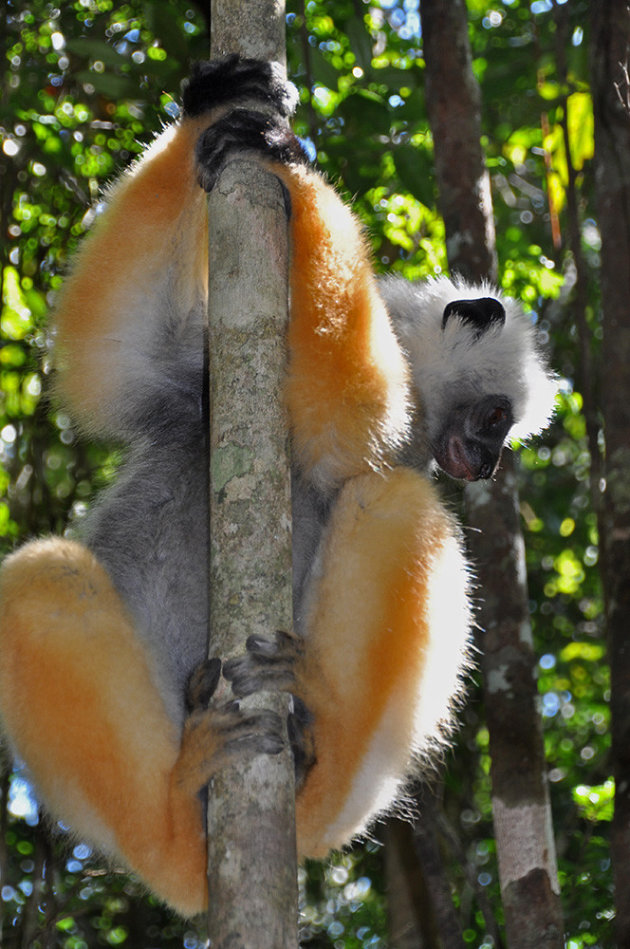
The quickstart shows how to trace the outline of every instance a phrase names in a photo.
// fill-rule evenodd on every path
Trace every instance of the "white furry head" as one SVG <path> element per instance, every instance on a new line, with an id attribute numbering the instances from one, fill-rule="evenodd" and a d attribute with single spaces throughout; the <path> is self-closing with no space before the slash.
<path id="1" fill-rule="evenodd" d="M 415 283 L 396 277 L 387 277 L 380 282 L 380 288 L 388 307 L 396 333 L 409 358 L 415 384 L 420 395 L 429 434 L 433 433 L 450 406 L 486 394 L 504 394 L 511 402 L 514 420 L 509 438 L 523 439 L 542 430 L 552 416 L 557 381 L 537 347 L 533 323 L 516 302 L 503 296 L 487 283 L 476 285 L 443 277 Z M 445 306 L 456 301 L 480 300 L 489 296 L 498 301 L 505 311 L 505 322 L 492 323 L 482 332 L 464 318 L 450 317 L 443 326 Z"/>

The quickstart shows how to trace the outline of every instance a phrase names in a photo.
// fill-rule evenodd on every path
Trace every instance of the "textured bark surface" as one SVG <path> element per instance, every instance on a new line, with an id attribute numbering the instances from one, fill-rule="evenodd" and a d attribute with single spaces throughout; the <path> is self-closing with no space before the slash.
<path id="1" fill-rule="evenodd" d="M 210 576 L 211 654 L 224 658 L 245 652 L 245 640 L 250 634 L 272 637 L 277 628 L 292 628 L 290 486 L 287 430 L 281 395 L 286 359 L 288 230 L 285 203 L 280 183 L 255 162 L 238 160 L 227 165 L 209 199 L 209 312 L 211 569 Z M 286 949 L 297 946 L 297 900 L 293 762 L 289 749 L 279 757 L 256 756 L 241 767 L 224 770 L 210 785 L 208 799 L 209 932 L 214 949 Z M 248 3 L 221 0 L 212 6 L 212 56 L 237 51 L 244 55 L 284 62 L 284 6 L 270 0 Z M 274 709 L 286 720 L 289 698 L 285 695 L 264 694 L 240 703 Z"/>
<path id="2" fill-rule="evenodd" d="M 431 901 L 420 865 L 415 852 L 413 830 L 408 822 L 391 817 L 385 824 L 383 834 L 388 921 L 388 944 L 391 949 L 422 949 L 437 944 L 438 938 Z"/>
<path id="3" fill-rule="evenodd" d="M 422 869 L 439 936 L 439 944 L 450 949 L 465 949 L 460 919 L 454 905 L 449 881 L 446 873 L 436 830 L 437 822 L 434 808 L 428 794 L 423 794 L 421 800 L 423 818 L 414 829 L 414 844 L 417 856 Z"/>
<path id="4" fill-rule="evenodd" d="M 518 513 L 518 497 L 512 459 L 506 458 L 496 479 L 467 487 L 465 495 L 468 525 L 478 529 L 467 533 L 479 583 L 479 599 L 483 604 L 479 619 L 483 632 L 478 640 L 482 655 L 485 701 L 492 762 L 493 811 L 508 945 L 513 949 L 563 948 L 562 917 L 534 669 L 535 663 L 529 621 L 523 544 Z M 440 191 L 440 204 L 446 227 L 448 259 L 451 271 L 472 280 L 496 280 L 496 254 L 489 182 L 481 145 L 480 93 L 472 71 L 464 0 L 423 0 L 421 9 L 426 67 L 427 105 L 434 139 L 436 170 Z"/>
<path id="5" fill-rule="evenodd" d="M 601 239 L 601 284 L 604 328 L 602 390 L 606 453 L 602 544 L 605 550 L 603 575 L 608 623 L 611 677 L 612 753 L 615 782 L 615 813 L 612 829 L 612 855 L 616 895 L 616 923 L 617 945 L 622 949 L 630 948 L 630 884 L 626 863 L 630 852 L 630 612 L 630 353 L 630 91 L 627 74 L 630 39 L 630 13 L 626 0 L 608 0 L 593 6 L 592 90 L 594 103 L 596 183 Z"/>
<path id="6" fill-rule="evenodd" d="M 471 543 L 479 583 L 481 604 L 479 614 L 486 721 L 489 733 L 494 825 L 507 939 L 510 949 L 563 948 L 563 925 L 552 822 L 535 677 L 535 659 L 529 618 L 523 538 L 520 530 L 517 488 L 512 455 L 503 459 L 501 474 L 491 483 L 479 482 L 466 488 L 467 523 L 479 529 Z"/>
<path id="7" fill-rule="evenodd" d="M 211 46 L 213 58 L 238 51 L 243 56 L 267 60 L 272 60 L 284 63 L 286 59 L 285 36 L 285 0 L 215 0 L 211 0 Z"/>

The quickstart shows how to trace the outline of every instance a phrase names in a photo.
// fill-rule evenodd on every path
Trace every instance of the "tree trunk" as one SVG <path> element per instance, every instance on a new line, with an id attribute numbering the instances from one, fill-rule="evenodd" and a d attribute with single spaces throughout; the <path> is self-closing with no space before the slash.
<path id="1" fill-rule="evenodd" d="M 396 818 L 390 818 L 384 825 L 383 834 L 388 922 L 388 944 L 391 949 L 434 949 L 439 943 L 431 901 L 420 865 L 415 852 L 413 830 L 407 822 Z"/>
<path id="2" fill-rule="evenodd" d="M 414 846 L 425 880 L 441 944 L 449 949 L 465 949 L 460 919 L 455 908 L 440 849 L 437 832 L 437 816 L 433 796 L 425 791 L 420 798 L 422 818 L 414 829 Z"/>
<path id="3" fill-rule="evenodd" d="M 438 186 L 438 203 L 445 223 L 447 254 L 451 270 L 471 280 L 485 279 L 496 280 L 497 269 L 494 224 L 489 178 L 480 144 L 481 130 L 481 94 L 472 70 L 472 61 L 467 28 L 467 13 L 465 0 L 422 0 L 421 9 L 427 111 L 434 141 L 436 178 Z"/>
<path id="4" fill-rule="evenodd" d="M 604 335 L 603 347 L 602 400 L 606 449 L 602 545 L 604 549 L 603 576 L 608 628 L 611 677 L 612 754 L 615 783 L 615 813 L 612 828 L 612 856 L 616 895 L 616 936 L 619 949 L 630 948 L 630 882 L 628 868 L 630 849 L 630 640 L 628 634 L 630 619 L 630 388 L 628 373 L 630 362 L 630 93 L 627 70 L 630 41 L 630 14 L 626 0 L 608 0 L 593 5 L 592 86 L 594 108 L 596 185 L 601 239 L 601 283 Z"/>
<path id="5" fill-rule="evenodd" d="M 563 948 L 563 926 L 541 730 L 534 673 L 534 658 L 528 612 L 523 546 L 518 516 L 518 498 L 512 460 L 505 459 L 502 470 L 493 482 L 468 486 L 465 494 L 468 525 L 478 529 L 469 535 L 483 604 L 481 623 L 486 632 L 478 641 L 483 655 L 484 691 L 492 759 L 493 806 L 501 886 L 505 909 L 507 941 L 511 949 Z M 434 137 L 436 172 L 440 191 L 440 206 L 445 221 L 449 267 L 469 280 L 496 279 L 496 256 L 489 180 L 481 147 L 481 97 L 472 70 L 464 0 L 422 0 L 421 9 L 426 69 L 427 107 Z"/>
<path id="6" fill-rule="evenodd" d="M 520 531 L 517 487 L 513 458 L 504 458 L 501 475 L 490 485 L 479 483 L 467 489 L 467 522 L 485 533 L 474 535 L 473 547 L 482 601 L 480 613 L 483 683 L 491 762 L 493 816 L 508 946 L 512 949 L 538 949 L 564 946 L 563 926 L 541 724 L 538 710 L 534 652 L 529 618 L 523 538 Z"/>
<path id="7" fill-rule="evenodd" d="M 209 309 L 211 566 L 210 571 L 210 653 L 225 658 L 244 652 L 247 635 L 272 636 L 276 629 L 292 627 L 290 484 L 287 429 L 281 394 L 285 365 L 288 242 L 285 202 L 279 181 L 253 160 L 237 160 L 227 165 L 209 198 Z M 225 770 L 211 782 L 208 798 L 209 931 L 214 949 L 286 949 L 297 946 L 297 901 L 293 761 L 288 749 L 279 757 L 257 756 L 241 768 Z M 284 7 L 270 0 L 255 3 L 215 0 L 212 10 L 212 56 L 231 52 L 284 62 Z M 240 703 L 271 708 L 287 719 L 288 696 L 265 694 Z"/>

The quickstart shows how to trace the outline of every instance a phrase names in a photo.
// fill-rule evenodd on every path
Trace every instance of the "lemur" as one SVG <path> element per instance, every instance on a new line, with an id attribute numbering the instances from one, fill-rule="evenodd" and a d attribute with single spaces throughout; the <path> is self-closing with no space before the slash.
<path id="1" fill-rule="evenodd" d="M 221 661 L 206 662 L 208 517 L 207 409 L 204 403 L 204 320 L 207 290 L 207 193 L 225 163 L 245 150 L 255 154 L 280 180 L 289 198 L 291 248 L 287 375 L 284 394 L 293 452 L 294 510 L 300 524 L 294 551 L 295 631 L 249 641 L 246 655 L 224 665 L 236 697 L 261 687 L 287 689 L 296 696 L 312 749 L 298 775 L 297 832 L 300 855 L 321 856 L 358 835 L 397 798 L 410 770 L 447 730 L 467 662 L 471 619 L 469 570 L 455 519 L 441 500 L 431 472 L 436 467 L 464 482 L 492 476 L 507 438 L 522 439 L 546 425 L 556 385 L 536 343 L 533 325 L 517 305 L 492 289 L 442 277 L 413 285 L 397 277 L 376 279 L 364 234 L 351 208 L 306 160 L 297 137 L 265 108 L 287 117 L 296 103 L 293 87 L 268 63 L 230 57 L 196 66 L 183 95 L 183 113 L 114 184 L 90 234 L 84 240 L 56 304 L 54 353 L 58 395 L 84 433 L 127 445 L 127 456 L 119 476 L 80 525 L 79 539 L 52 537 L 29 542 L 6 559 L 0 577 L 0 714 L 4 733 L 27 766 L 47 810 L 101 850 L 131 867 L 154 893 L 186 916 L 206 906 L 205 843 L 200 793 L 217 769 L 241 756 L 278 750 L 280 738 L 276 717 L 212 699 Z"/>

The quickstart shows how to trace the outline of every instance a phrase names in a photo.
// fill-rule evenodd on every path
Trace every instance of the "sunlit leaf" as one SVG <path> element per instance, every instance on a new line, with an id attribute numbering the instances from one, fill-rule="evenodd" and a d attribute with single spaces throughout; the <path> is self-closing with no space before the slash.
<path id="1" fill-rule="evenodd" d="M 568 98 L 568 123 L 571 146 L 571 154 L 573 166 L 578 172 L 582 169 L 585 162 L 593 157 L 594 149 L 594 125 L 592 101 L 590 94 L 583 92 L 575 92 Z"/>
<path id="2" fill-rule="evenodd" d="M 595 786 L 579 785 L 572 790 L 573 798 L 583 817 L 592 822 L 612 820 L 614 807 L 614 797 L 615 787 L 613 779 L 609 779 L 604 784 Z"/>
<path id="3" fill-rule="evenodd" d="M 603 643 L 578 641 L 571 643 L 564 648 L 561 653 L 561 659 L 565 662 L 567 662 L 579 659 L 591 662 L 598 662 L 605 656 L 606 648 Z"/>

